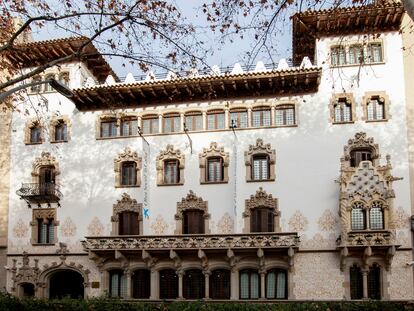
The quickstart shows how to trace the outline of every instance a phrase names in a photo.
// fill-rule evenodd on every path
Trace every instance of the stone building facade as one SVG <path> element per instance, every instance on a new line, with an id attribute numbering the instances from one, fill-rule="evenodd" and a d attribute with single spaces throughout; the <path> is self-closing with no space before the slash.
<path id="1" fill-rule="evenodd" d="M 300 13 L 293 17 L 293 65 L 283 60 L 269 68 L 262 63 L 246 70 L 237 63 L 231 72 L 221 72 L 217 66 L 210 72 L 192 72 L 186 76 L 169 75 L 156 80 L 150 72 L 144 80 L 136 80 L 130 75 L 121 83 L 102 58 L 99 68 L 87 62 L 70 63 L 49 71 L 37 79 L 54 76 L 70 87 L 73 95 L 70 100 L 45 87 L 29 90 L 32 101 L 42 97 L 48 100 L 48 110 L 40 117 L 14 118 L 11 137 L 9 232 L 7 262 L 7 289 L 17 296 L 58 297 L 66 295 L 87 297 L 107 295 L 132 299 L 226 299 L 230 300 L 377 299 L 413 299 L 412 247 L 410 221 L 412 200 L 408 150 L 407 105 L 404 90 L 403 40 L 399 32 L 404 11 L 400 4 L 382 5 Z M 66 39 L 32 44 L 31 48 L 45 50 L 58 46 L 62 54 L 79 39 Z M 18 57 L 28 64 L 34 61 L 23 52 Z"/>

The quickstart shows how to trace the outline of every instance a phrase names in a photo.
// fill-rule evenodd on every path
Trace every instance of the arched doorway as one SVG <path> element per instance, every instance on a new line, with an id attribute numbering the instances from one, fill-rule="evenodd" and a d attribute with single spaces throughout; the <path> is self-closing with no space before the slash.
<path id="1" fill-rule="evenodd" d="M 73 298 L 84 298 L 84 280 L 81 274 L 77 272 L 70 270 L 62 270 L 56 272 L 50 277 L 49 284 L 49 299 L 68 297 Z"/>

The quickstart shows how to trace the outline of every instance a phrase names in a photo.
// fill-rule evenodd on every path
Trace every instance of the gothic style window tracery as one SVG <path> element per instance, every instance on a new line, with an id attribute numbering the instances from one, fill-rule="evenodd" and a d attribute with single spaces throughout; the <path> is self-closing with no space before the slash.
<path id="1" fill-rule="evenodd" d="M 139 187 L 141 183 L 141 178 L 140 174 L 142 165 L 142 159 L 138 156 L 137 152 L 132 151 L 130 148 L 126 147 L 114 160 L 115 183 L 115 187 Z"/>
<path id="2" fill-rule="evenodd" d="M 276 154 L 274 149 L 271 149 L 271 144 L 264 144 L 263 139 L 257 139 L 256 145 L 250 145 L 249 150 L 245 152 L 246 178 L 246 182 L 263 181 L 271 181 L 275 180 L 275 164 Z"/>
<path id="3" fill-rule="evenodd" d="M 202 200 L 202 198 L 198 197 L 190 190 L 189 194 L 179 202 L 177 204 L 177 212 L 175 216 L 176 222 L 176 227 L 175 234 L 206 234 L 210 233 L 209 224 L 210 214 L 208 214 L 208 207 L 207 202 Z"/>
<path id="4" fill-rule="evenodd" d="M 160 152 L 159 156 L 157 156 L 157 185 L 161 186 L 166 185 L 180 185 L 184 184 L 184 175 L 185 157 L 180 150 L 174 150 L 173 145 L 167 145 L 166 150 Z"/>
<path id="5" fill-rule="evenodd" d="M 218 147 L 217 143 L 212 142 L 209 148 L 203 148 L 203 152 L 199 156 L 200 178 L 200 183 L 209 183 L 228 182 L 229 153 L 224 151 L 224 147 Z"/>
<path id="6" fill-rule="evenodd" d="M 44 208 L 40 209 L 33 209 L 33 216 L 31 224 L 32 228 L 32 234 L 31 241 L 33 245 L 40 244 L 53 244 L 57 243 L 57 227 L 59 223 L 56 219 L 56 209 L 48 208 Z"/>
<path id="7" fill-rule="evenodd" d="M 117 201 L 117 203 L 113 205 L 113 216 L 111 217 L 112 227 L 112 235 L 142 235 L 143 231 L 143 227 L 142 223 L 143 219 L 142 208 L 142 204 L 137 203 L 136 199 L 132 199 L 127 193 L 124 193 L 121 199 Z"/>

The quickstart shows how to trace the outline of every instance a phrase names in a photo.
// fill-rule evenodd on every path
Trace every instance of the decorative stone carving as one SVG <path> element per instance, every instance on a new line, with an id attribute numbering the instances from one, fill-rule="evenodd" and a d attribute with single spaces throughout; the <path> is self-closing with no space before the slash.
<path id="1" fill-rule="evenodd" d="M 19 238 L 23 238 L 27 237 L 27 234 L 29 230 L 28 226 L 24 223 L 22 219 L 19 219 L 16 223 L 13 228 L 13 231 L 14 237 Z"/>
<path id="2" fill-rule="evenodd" d="M 157 216 L 154 222 L 152 222 L 151 226 L 152 234 L 155 235 L 165 235 L 167 230 L 168 230 L 169 225 L 167 224 L 162 216 L 163 215 L 157 215 Z"/>
<path id="3" fill-rule="evenodd" d="M 356 112 L 355 101 L 353 95 L 350 93 L 341 93 L 337 94 L 334 94 L 329 104 L 330 118 L 330 122 L 335 124 L 336 123 L 351 123 L 355 122 L 356 118 Z M 345 103 L 351 106 L 351 120 L 346 122 L 341 122 L 335 121 L 335 105 L 339 104 L 341 102 L 345 104 Z"/>
<path id="4" fill-rule="evenodd" d="M 59 221 L 57 221 L 57 214 L 56 209 L 52 208 L 42 208 L 40 209 L 33 209 L 33 216 L 32 221 L 30 224 L 32 228 L 32 232 L 31 241 L 32 244 L 37 244 L 39 240 L 38 233 L 39 235 L 39 224 L 38 219 L 42 219 L 43 223 L 49 223 L 49 219 L 53 219 L 53 225 L 54 235 L 53 233 L 54 240 L 49 242 L 49 244 L 53 244 L 57 243 L 57 226 L 59 226 Z"/>
<path id="5" fill-rule="evenodd" d="M 114 160 L 115 182 L 115 187 L 129 187 L 138 186 L 138 188 L 141 184 L 141 178 L 142 158 L 138 156 L 137 152 L 132 151 L 130 148 L 126 147 L 123 152 L 119 153 L 117 157 Z M 125 162 L 134 162 L 136 165 L 136 184 L 134 185 L 122 185 L 122 163 L 124 163 Z"/>
<path id="6" fill-rule="evenodd" d="M 143 233 L 143 219 L 142 204 L 136 202 L 136 200 L 131 198 L 129 194 L 125 193 L 122 196 L 121 200 L 117 200 L 117 203 L 113 205 L 113 216 L 111 217 L 112 227 L 112 235 L 119 235 L 119 214 L 123 212 L 133 212 L 138 214 L 139 230 L 139 234 L 142 235 Z"/>
<path id="7" fill-rule="evenodd" d="M 181 185 L 184 184 L 184 174 L 185 160 L 185 156 L 179 149 L 175 150 L 173 145 L 168 144 L 165 150 L 161 151 L 159 155 L 158 155 L 156 159 L 157 181 L 157 185 L 171 185 L 164 182 L 164 162 L 168 160 L 177 160 L 179 164 L 179 182 L 172 185 Z"/>
<path id="8" fill-rule="evenodd" d="M 188 210 L 199 210 L 203 212 L 205 231 L 206 234 L 210 233 L 209 224 L 210 215 L 208 212 L 208 205 L 207 201 L 203 201 L 201 197 L 197 197 L 191 189 L 186 197 L 182 198 L 181 202 L 177 202 L 177 212 L 175 215 L 176 223 L 176 227 L 175 234 L 182 234 L 183 218 L 183 213 Z"/>
<path id="9" fill-rule="evenodd" d="M 76 235 L 76 231 L 77 229 L 76 225 L 70 217 L 68 217 L 62 222 L 61 229 L 61 236 L 64 237 L 73 237 Z"/>
<path id="10" fill-rule="evenodd" d="M 397 207 L 399 208 L 395 209 L 393 218 L 394 222 L 394 228 L 397 229 L 404 229 L 409 228 L 410 216 L 407 212 L 403 207 Z"/>
<path id="11" fill-rule="evenodd" d="M 92 220 L 88 226 L 88 235 L 91 236 L 99 236 L 103 235 L 104 230 L 104 226 L 96 216 L 92 219 Z"/>
<path id="12" fill-rule="evenodd" d="M 40 270 L 38 266 L 38 259 L 34 259 L 34 266 L 31 266 L 29 257 L 27 253 L 23 251 L 22 258 L 22 264 L 20 268 L 17 268 L 17 260 L 13 258 L 13 266 L 7 269 L 13 274 L 11 278 L 13 283 L 11 290 L 17 294 L 17 296 L 22 297 L 23 295 L 19 291 L 16 293 L 20 284 L 27 283 L 33 284 L 36 291 L 39 284 L 39 280 Z"/>
<path id="13" fill-rule="evenodd" d="M 269 160 L 269 178 L 265 181 L 275 181 L 275 170 L 276 154 L 274 149 L 271 149 L 271 144 L 265 144 L 262 139 L 258 138 L 255 145 L 250 145 L 249 150 L 244 152 L 246 171 L 246 181 L 249 182 L 256 181 L 252 179 L 253 161 L 253 157 L 263 155 L 268 156 Z"/>
<path id="14" fill-rule="evenodd" d="M 38 118 L 34 118 L 32 119 L 31 119 L 26 122 L 24 135 L 25 137 L 25 144 L 41 144 L 44 140 L 44 125 L 42 121 Z M 31 130 L 36 127 L 40 127 L 41 131 L 40 141 L 38 142 L 31 142 Z"/>
<path id="15" fill-rule="evenodd" d="M 234 221 L 232 217 L 226 212 L 223 216 L 218 222 L 217 227 L 217 233 L 220 234 L 230 234 L 234 233 Z"/>
<path id="16" fill-rule="evenodd" d="M 223 172 L 222 181 L 218 181 L 223 183 L 227 183 L 229 179 L 228 175 L 229 159 L 229 153 L 224 151 L 224 147 L 218 147 L 217 142 L 211 142 L 210 147 L 208 148 L 203 148 L 203 152 L 199 154 L 200 179 L 200 184 L 207 183 L 219 183 L 217 182 L 209 182 L 207 177 L 208 163 L 208 159 L 213 158 L 221 158 L 223 162 Z"/>
<path id="17" fill-rule="evenodd" d="M 318 220 L 318 224 L 321 231 L 329 232 L 330 231 L 334 231 L 336 228 L 336 226 L 338 223 L 339 222 L 337 218 L 330 209 L 326 209 Z"/>
<path id="18" fill-rule="evenodd" d="M 386 121 L 390 119 L 391 117 L 389 110 L 390 102 L 388 95 L 383 91 L 379 91 L 375 92 L 366 92 L 363 97 L 362 100 L 362 105 L 364 114 L 363 116 L 363 120 L 370 122 L 375 121 L 377 120 L 368 120 L 368 110 L 367 112 L 368 103 L 373 99 L 377 99 L 380 103 L 384 105 L 384 118 L 378 121 Z"/>
<path id="19" fill-rule="evenodd" d="M 350 168 L 351 152 L 356 149 L 366 149 L 371 151 L 371 157 L 373 161 L 373 165 L 376 166 L 379 158 L 379 149 L 378 144 L 374 144 L 374 139 L 371 137 L 367 138 L 366 132 L 357 132 L 354 137 L 348 140 L 348 144 L 344 148 L 344 156 L 341 160 L 341 168 Z"/>
<path id="20" fill-rule="evenodd" d="M 267 193 L 261 186 L 258 191 L 257 190 L 255 195 L 251 195 L 250 198 L 245 200 L 245 209 L 243 213 L 244 223 L 244 227 L 243 232 L 246 233 L 250 232 L 250 218 L 252 209 L 261 208 L 268 208 L 273 210 L 274 222 L 275 228 L 275 232 L 280 232 L 280 212 L 278 209 L 278 203 L 277 199 L 272 197 L 272 195 Z"/>
<path id="21" fill-rule="evenodd" d="M 50 154 L 50 152 L 42 152 L 40 157 L 36 158 L 33 164 L 32 171 L 32 176 L 34 184 L 39 182 L 40 169 L 43 167 L 53 167 L 54 169 L 54 173 L 56 177 L 55 183 L 58 184 L 58 175 L 60 174 L 59 165 L 55 157 Z"/>
<path id="22" fill-rule="evenodd" d="M 305 231 L 309 222 L 308 221 L 306 217 L 298 210 L 292 215 L 292 216 L 289 221 L 289 230 L 292 231 L 297 232 L 301 232 Z"/>

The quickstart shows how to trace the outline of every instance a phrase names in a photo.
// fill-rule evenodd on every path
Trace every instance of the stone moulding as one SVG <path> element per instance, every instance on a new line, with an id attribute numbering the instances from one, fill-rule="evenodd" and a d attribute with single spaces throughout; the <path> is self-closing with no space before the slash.
<path id="1" fill-rule="evenodd" d="M 381 231 L 349 232 L 348 237 L 347 246 L 376 246 L 391 245 L 395 244 L 394 241 L 393 236 L 391 232 L 387 230 L 383 230 Z"/>
<path id="2" fill-rule="evenodd" d="M 180 249 L 184 250 L 205 249 L 252 249 L 259 248 L 263 249 L 288 248 L 298 248 L 300 243 L 300 237 L 295 233 L 262 233 L 258 234 L 215 235 L 161 236 L 139 236 L 105 237 L 87 237 L 82 242 L 83 246 L 86 251 L 98 251 L 134 249 L 137 250 L 161 250 Z"/>

